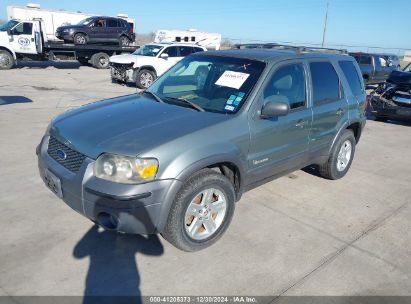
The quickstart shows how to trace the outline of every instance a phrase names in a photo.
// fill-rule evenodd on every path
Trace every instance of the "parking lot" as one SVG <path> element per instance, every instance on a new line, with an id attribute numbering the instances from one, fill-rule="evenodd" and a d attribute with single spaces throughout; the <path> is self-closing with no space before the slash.
<path id="1" fill-rule="evenodd" d="M 368 121 L 357 149 L 353 164 L 346 177 L 337 181 L 323 179 L 310 170 L 297 171 L 246 193 L 237 205 L 232 225 L 221 240 L 208 249 L 194 253 L 185 253 L 173 247 L 159 236 L 122 235 L 97 229 L 90 221 L 73 211 L 45 187 L 38 173 L 35 149 L 52 117 L 71 108 L 105 98 L 134 93 L 136 88 L 111 83 L 108 70 L 98 70 L 71 62 L 43 63 L 30 62 L 11 70 L 0 72 L 0 229 L 0 295 L 268 295 L 411 295 L 411 191 L 410 124 Z"/>

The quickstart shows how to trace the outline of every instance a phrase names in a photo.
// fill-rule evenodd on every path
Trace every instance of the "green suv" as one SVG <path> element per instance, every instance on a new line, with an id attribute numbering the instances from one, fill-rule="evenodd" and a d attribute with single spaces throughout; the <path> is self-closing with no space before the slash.
<path id="1" fill-rule="evenodd" d="M 327 179 L 338 179 L 344 176 L 350 168 L 365 122 L 366 96 L 360 70 L 352 56 L 335 52 L 295 48 L 286 49 L 253 49 L 218 51 L 196 53 L 185 58 L 162 75 L 144 92 L 92 103 L 59 115 L 50 124 L 37 149 L 39 172 L 46 185 L 69 206 L 106 229 L 130 233 L 159 233 L 176 247 L 186 251 L 195 251 L 213 244 L 227 229 L 234 213 L 235 204 L 245 192 L 277 177 L 313 164 L 318 165 L 320 174 Z"/>

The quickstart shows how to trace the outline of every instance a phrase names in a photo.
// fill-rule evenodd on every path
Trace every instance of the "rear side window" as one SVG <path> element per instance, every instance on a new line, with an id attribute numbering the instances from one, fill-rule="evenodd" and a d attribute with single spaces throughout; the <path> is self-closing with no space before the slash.
<path id="1" fill-rule="evenodd" d="M 371 56 L 364 55 L 366 56 L 360 56 L 359 63 L 360 64 L 372 64 Z"/>
<path id="2" fill-rule="evenodd" d="M 348 82 L 352 92 L 355 95 L 359 95 L 364 94 L 363 87 L 360 78 L 356 69 L 352 61 L 339 61 L 339 65 L 343 71 L 344 75 Z"/>
<path id="3" fill-rule="evenodd" d="M 340 85 L 338 76 L 333 66 L 330 62 L 310 62 L 310 68 L 312 81 L 313 91 L 313 97 L 314 105 L 319 105 L 330 102 L 335 101 L 340 99 Z"/>
<path id="4" fill-rule="evenodd" d="M 192 52 L 192 47 L 188 46 L 180 46 L 179 49 L 181 58 L 182 57 L 184 57 L 190 55 L 193 51 Z"/>
<path id="5" fill-rule="evenodd" d="M 111 27 L 111 28 L 115 27 L 119 27 L 118 22 L 116 19 L 108 19 L 107 22 L 107 27 Z"/>

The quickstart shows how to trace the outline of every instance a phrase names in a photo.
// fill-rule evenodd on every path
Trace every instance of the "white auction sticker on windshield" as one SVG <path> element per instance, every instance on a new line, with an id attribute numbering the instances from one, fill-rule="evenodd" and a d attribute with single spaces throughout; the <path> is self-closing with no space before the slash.
<path id="1" fill-rule="evenodd" d="M 217 85 L 224 86 L 232 88 L 239 89 L 247 79 L 250 75 L 250 74 L 232 71 L 225 71 L 215 83 Z"/>

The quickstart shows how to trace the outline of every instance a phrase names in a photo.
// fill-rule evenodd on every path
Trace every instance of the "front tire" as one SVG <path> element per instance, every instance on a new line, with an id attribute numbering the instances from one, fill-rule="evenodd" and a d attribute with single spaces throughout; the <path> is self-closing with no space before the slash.
<path id="1" fill-rule="evenodd" d="M 325 164 L 319 166 L 320 171 L 320 175 L 327 179 L 336 180 L 341 178 L 346 175 L 352 163 L 353 158 L 355 153 L 355 149 L 356 141 L 352 130 L 346 129 L 338 139 L 332 150 L 328 160 Z"/>
<path id="2" fill-rule="evenodd" d="M 12 54 L 9 52 L 4 50 L 0 50 L 0 70 L 6 70 L 10 69 L 14 66 L 15 62 L 15 61 Z"/>
<path id="3" fill-rule="evenodd" d="M 83 45 L 87 44 L 87 38 L 85 34 L 79 33 L 74 36 L 74 44 L 79 45 Z"/>
<path id="4" fill-rule="evenodd" d="M 154 81 L 156 78 L 156 76 L 154 72 L 146 69 L 143 69 L 139 71 L 136 76 L 136 86 L 140 89 L 145 89 L 149 87 Z"/>
<path id="5" fill-rule="evenodd" d="M 200 250 L 210 246 L 216 242 L 224 233 L 227 229 L 231 221 L 235 207 L 235 192 L 232 183 L 223 175 L 210 169 L 204 169 L 193 175 L 184 185 L 175 198 L 170 210 L 165 228 L 162 234 L 164 238 L 176 247 L 184 251 L 192 252 Z"/>

